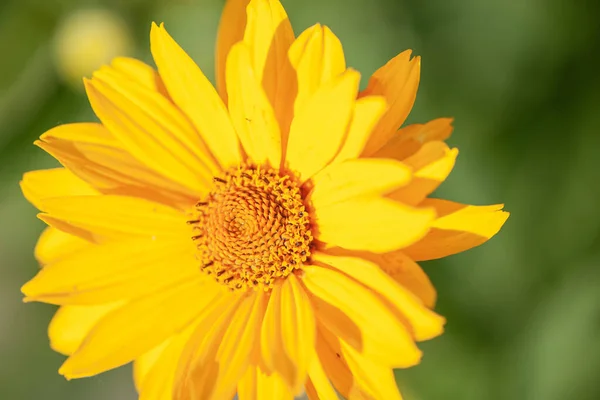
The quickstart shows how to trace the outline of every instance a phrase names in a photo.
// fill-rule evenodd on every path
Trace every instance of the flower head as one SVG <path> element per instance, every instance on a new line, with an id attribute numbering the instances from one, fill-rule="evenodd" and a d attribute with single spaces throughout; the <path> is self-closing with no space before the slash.
<path id="1" fill-rule="evenodd" d="M 62 125 L 45 132 L 36 144 L 57 159 L 65 167 L 26 173 L 21 184 L 25 195 L 42 213 L 38 216 L 49 225 L 36 246 L 36 256 L 44 268 L 22 288 L 27 300 L 61 305 L 48 329 L 52 348 L 70 356 L 58 371 L 69 379 L 94 375 L 133 361 L 136 385 L 142 399 L 225 399 L 237 393 L 240 399 L 287 398 L 305 390 L 311 399 L 336 399 L 336 391 L 348 398 L 400 399 L 391 369 L 414 366 L 422 356 L 415 343 L 441 335 L 445 319 L 432 311 L 437 293 L 416 261 L 445 257 L 483 243 L 498 231 L 508 216 L 500 205 L 477 207 L 428 197 L 450 173 L 458 153 L 443 142 L 452 130 L 450 118 L 400 128 L 414 103 L 419 79 L 420 59 L 404 51 L 372 75 L 366 90 L 359 93 L 359 73 L 347 67 L 340 42 L 328 28 L 317 24 L 295 37 L 285 11 L 277 0 L 229 0 L 220 27 L 217 55 L 217 90 L 162 26 L 152 25 L 151 50 L 158 70 L 133 59 L 118 58 L 85 81 L 89 101 L 100 122 Z"/>

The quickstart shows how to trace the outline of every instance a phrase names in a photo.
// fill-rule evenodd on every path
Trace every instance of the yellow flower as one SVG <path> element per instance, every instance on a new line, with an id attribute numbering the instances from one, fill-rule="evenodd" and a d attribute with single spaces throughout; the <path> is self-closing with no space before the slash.
<path id="1" fill-rule="evenodd" d="M 230 0 L 223 13 L 217 50 L 218 92 L 162 26 L 151 26 L 151 49 L 158 71 L 140 62 L 120 57 L 85 81 L 89 101 L 101 122 L 61 125 L 44 133 L 36 144 L 60 161 L 64 168 L 26 173 L 21 184 L 24 194 L 42 213 L 38 216 L 49 225 L 37 244 L 36 257 L 44 267 L 22 289 L 27 301 L 40 301 L 61 306 L 48 328 L 52 349 L 70 356 L 58 371 L 69 379 L 95 375 L 134 361 L 134 380 L 142 399 L 228 399 L 237 393 L 240 399 L 288 399 L 305 390 L 311 399 L 336 400 L 335 389 L 347 398 L 400 399 L 391 369 L 414 366 L 422 356 L 415 343 L 441 335 L 445 319 L 432 311 L 437 293 L 416 262 L 442 257 L 477 246 L 496 234 L 508 216 L 499 205 L 478 207 L 428 197 L 451 172 L 458 152 L 443 143 L 452 130 L 450 118 L 399 129 L 414 103 L 419 79 L 420 59 L 403 52 L 373 74 L 365 91 L 358 93 L 359 73 L 347 67 L 340 42 L 328 28 L 317 24 L 295 37 L 285 11 L 277 0 Z"/>

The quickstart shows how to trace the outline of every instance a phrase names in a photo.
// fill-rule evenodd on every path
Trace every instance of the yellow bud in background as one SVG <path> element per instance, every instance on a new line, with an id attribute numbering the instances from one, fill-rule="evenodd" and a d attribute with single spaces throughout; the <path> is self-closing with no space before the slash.
<path id="1" fill-rule="evenodd" d="M 132 39 L 125 23 L 120 17 L 111 11 L 99 9 L 88 9 L 76 11 L 68 15 L 59 25 L 54 37 L 54 55 L 57 71 L 60 77 L 68 83 L 78 88 L 82 88 L 82 77 L 89 76 L 101 66 L 110 62 L 114 57 L 129 55 L 133 48 Z"/>

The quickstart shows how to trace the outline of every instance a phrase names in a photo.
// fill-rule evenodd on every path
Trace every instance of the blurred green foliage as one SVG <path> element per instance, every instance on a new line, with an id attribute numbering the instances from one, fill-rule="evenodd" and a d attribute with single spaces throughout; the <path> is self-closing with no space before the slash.
<path id="1" fill-rule="evenodd" d="M 502 232 L 489 243 L 472 251 L 423 265 L 439 290 L 438 311 L 449 319 L 445 335 L 422 345 L 425 355 L 421 366 L 396 373 L 407 399 L 430 400 L 522 399 L 527 400 L 600 399 L 600 215 L 600 75 L 598 71 L 600 48 L 600 3 L 591 1 L 541 0 L 302 0 L 283 0 L 297 32 L 318 21 L 330 26 L 343 41 L 349 64 L 367 76 L 397 53 L 409 47 L 423 57 L 420 92 L 409 122 L 422 122 L 442 116 L 455 116 L 455 132 L 450 142 L 461 150 L 455 171 L 438 192 L 445 198 L 478 204 L 505 203 L 512 216 Z M 61 123 L 94 119 L 78 82 L 63 83 L 54 66 L 53 41 L 62 19 L 81 7 L 104 7 L 126 21 L 135 44 L 131 55 L 149 61 L 148 34 L 151 21 L 164 22 L 171 33 L 211 77 L 214 73 L 213 58 L 214 41 L 222 0 L 121 0 L 87 1 L 65 0 L 2 0 L 0 8 L 0 182 L 0 399 L 134 399 L 129 366 L 94 378 L 67 383 L 56 371 L 64 358 L 49 349 L 45 331 L 54 307 L 38 304 L 22 305 L 19 288 L 38 268 L 31 251 L 43 226 L 19 191 L 18 182 L 24 171 L 53 166 L 57 163 L 31 144 L 42 132 Z"/>

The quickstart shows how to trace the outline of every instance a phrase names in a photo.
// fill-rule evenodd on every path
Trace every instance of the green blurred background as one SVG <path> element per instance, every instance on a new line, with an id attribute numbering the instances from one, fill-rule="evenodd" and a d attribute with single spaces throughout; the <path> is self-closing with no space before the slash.
<path id="1" fill-rule="evenodd" d="M 422 57 L 421 87 L 409 122 L 422 122 L 442 116 L 455 116 L 455 132 L 450 142 L 461 150 L 456 169 L 438 193 L 445 198 L 478 204 L 505 202 L 512 215 L 502 232 L 485 246 L 447 259 L 423 264 L 439 291 L 438 311 L 449 318 L 445 335 L 423 345 L 425 356 L 420 366 L 397 374 L 407 400 L 458 399 L 592 400 L 600 398 L 600 107 L 600 1 L 548 0 L 283 0 L 297 33 L 316 22 L 328 24 L 343 41 L 349 64 L 367 76 L 397 53 L 409 47 Z M 17 183 L 24 171 L 57 165 L 32 143 L 41 133 L 57 124 L 94 119 L 83 93 L 79 75 L 89 75 L 97 60 L 118 53 L 149 60 L 148 35 L 151 21 L 164 21 L 170 32 L 212 78 L 214 74 L 213 59 L 214 41 L 222 0 L 116 0 L 94 1 L 56 0 L 4 0 L 0 1 L 0 283 L 0 399 L 135 399 L 129 366 L 94 378 L 68 382 L 56 373 L 63 357 L 49 350 L 46 328 L 54 307 L 21 303 L 20 286 L 38 270 L 31 251 L 43 226 L 35 217 L 36 210 L 23 199 Z M 90 8 L 109 12 L 80 12 Z"/>

